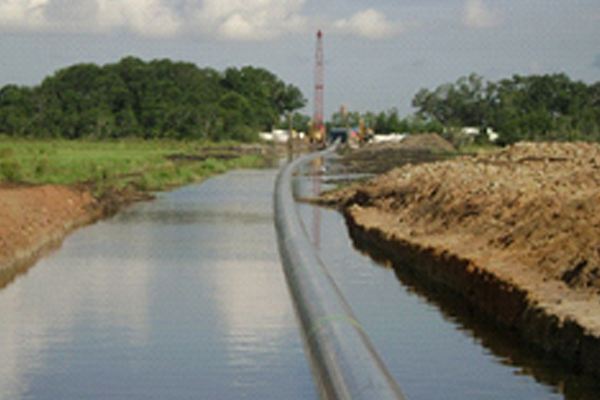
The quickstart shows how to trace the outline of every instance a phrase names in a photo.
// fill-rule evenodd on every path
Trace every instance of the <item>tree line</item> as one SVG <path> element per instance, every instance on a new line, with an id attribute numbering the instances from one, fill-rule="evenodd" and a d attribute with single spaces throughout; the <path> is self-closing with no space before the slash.
<path id="1" fill-rule="evenodd" d="M 376 133 L 386 134 L 393 133 L 414 133 L 412 134 L 435 132 L 441 132 L 444 127 L 439 121 L 426 119 L 418 114 L 414 114 L 407 117 L 401 117 L 397 108 L 394 107 L 387 110 L 377 112 L 369 111 L 362 113 L 354 111 L 345 111 L 340 110 L 333 113 L 330 119 L 326 124 L 328 128 L 342 126 L 358 127 L 361 120 L 366 127 L 370 128 Z"/>
<path id="2" fill-rule="evenodd" d="M 306 100 L 298 88 L 281 80 L 274 74 L 264 69 L 249 66 L 218 71 L 211 68 L 200 68 L 191 63 L 170 61 L 166 59 L 147 62 L 133 57 L 126 57 L 117 63 L 100 66 L 93 64 L 78 64 L 58 71 L 34 87 L 7 85 L 0 89 L 0 134 L 13 137 L 58 138 L 71 139 L 90 138 L 103 139 L 128 137 L 224 140 L 253 140 L 259 130 L 269 130 L 288 114 L 305 106 Z"/>
<path id="3" fill-rule="evenodd" d="M 443 84 L 432 90 L 425 88 L 419 90 L 413 97 L 412 106 L 417 110 L 411 115 L 401 119 L 396 108 L 376 113 L 369 111 L 363 113 L 338 111 L 333 113 L 328 125 L 333 126 L 358 126 L 360 119 L 377 133 L 411 133 L 436 132 L 452 136 L 463 127 L 477 127 L 483 132 L 488 128 L 500 133 L 499 144 L 509 144 L 519 141 L 569 141 L 573 140 L 600 141 L 600 82 L 588 85 L 580 81 L 574 81 L 564 74 L 522 76 L 518 75 L 495 82 L 486 82 L 477 73 L 459 78 L 456 82 Z"/>
<path id="4" fill-rule="evenodd" d="M 469 126 L 483 128 L 491 128 L 500 133 L 501 144 L 508 144 L 523 140 L 534 141 L 546 141 L 553 140 L 564 141 L 575 140 L 600 141 L 600 82 L 590 85 L 580 81 L 573 81 L 566 74 L 561 74 L 523 76 L 517 75 L 495 82 L 485 82 L 481 76 L 474 74 L 458 79 L 455 83 L 444 84 L 433 90 L 421 89 L 413 98 L 412 104 L 417 110 L 415 114 L 429 123 L 437 123 L 447 127 L 460 127 Z"/>
<path id="5" fill-rule="evenodd" d="M 127 57 L 116 63 L 100 66 L 93 64 L 79 64 L 60 70 L 34 87 L 7 85 L 0 89 L 0 134 L 12 137 L 63 138 L 67 139 L 94 138 L 100 139 L 129 137 L 224 140 L 254 140 L 258 131 L 291 126 L 298 131 L 306 131 L 311 118 L 299 112 L 307 103 L 299 88 L 286 83 L 267 70 L 249 66 L 218 71 L 211 68 L 200 68 L 191 63 L 162 60 L 144 61 L 134 57 Z M 523 140 L 577 140 L 600 141 L 600 82 L 591 85 L 572 80 L 564 74 L 522 76 L 518 75 L 495 82 L 486 81 L 476 73 L 459 78 L 456 82 L 443 84 L 432 90 L 423 88 L 414 95 L 412 105 L 416 110 L 414 114 L 401 119 L 396 108 L 378 112 L 334 112 L 326 126 L 358 126 L 360 120 L 377 133 L 406 132 L 448 132 L 464 126 L 492 129 L 500 134 L 501 145 Z"/>

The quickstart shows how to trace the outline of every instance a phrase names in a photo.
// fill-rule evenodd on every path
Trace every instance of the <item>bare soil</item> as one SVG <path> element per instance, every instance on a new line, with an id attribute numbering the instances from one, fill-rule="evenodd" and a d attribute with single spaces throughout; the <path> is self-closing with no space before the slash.
<path id="1" fill-rule="evenodd" d="M 21 272 L 43 251 L 59 243 L 63 236 L 76 227 L 89 221 L 96 215 L 97 203 L 90 193 L 84 190 L 62 186 L 33 186 L 9 184 L 1 184 L 0 189 L 0 288 L 9 283 L 14 277 L 16 272 Z"/>
<path id="2" fill-rule="evenodd" d="M 392 170 L 373 179 L 323 195 L 319 202 L 341 208 L 352 226 L 368 240 L 402 256 L 423 261 L 429 278 L 441 281 L 470 299 L 476 307 L 493 314 L 502 323 L 520 330 L 524 336 L 548 351 L 559 354 L 574 366 L 600 376 L 600 145 L 585 143 L 522 143 L 494 152 L 414 165 L 408 164 Z M 371 160 L 388 157 L 393 153 L 388 146 L 382 152 L 366 147 L 360 153 L 371 152 Z M 354 162 L 358 156 L 352 155 L 349 162 Z"/>
<path id="3" fill-rule="evenodd" d="M 374 174 L 380 174 L 405 164 L 417 164 L 425 162 L 430 162 L 442 159 L 455 157 L 457 153 L 453 145 L 436 134 L 421 134 L 407 137 L 402 142 L 386 142 L 369 144 L 358 149 L 352 150 L 348 148 L 342 151 L 343 156 L 342 161 L 347 172 L 367 173 Z"/>
<path id="4" fill-rule="evenodd" d="M 45 252 L 59 245 L 67 234 L 79 227 L 114 214 L 125 205 L 133 202 L 150 198 L 148 194 L 137 191 L 131 187 L 120 189 L 107 189 L 102 196 L 97 198 L 92 195 L 93 184 L 72 186 L 60 185 L 33 185 L 9 183 L 0 183 L 0 289 L 8 284 L 19 274 L 24 272 Z"/>

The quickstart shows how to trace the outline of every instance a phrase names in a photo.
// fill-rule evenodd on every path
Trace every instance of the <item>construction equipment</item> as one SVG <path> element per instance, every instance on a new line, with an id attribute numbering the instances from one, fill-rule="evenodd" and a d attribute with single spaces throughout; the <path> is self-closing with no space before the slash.
<path id="1" fill-rule="evenodd" d="M 308 127 L 308 133 L 307 138 L 309 143 L 318 144 L 324 144 L 326 139 L 326 134 L 324 124 L 320 128 L 315 125 L 313 121 L 310 121 Z"/>
<path id="2" fill-rule="evenodd" d="M 358 135 L 358 139 L 359 145 L 362 145 L 371 141 L 374 135 L 374 132 L 372 128 L 368 127 L 365 126 L 364 119 L 360 118 L 359 122 Z"/>
<path id="3" fill-rule="evenodd" d="M 314 81 L 315 85 L 314 100 L 314 113 L 313 120 L 310 125 L 308 131 L 308 138 L 311 143 L 317 143 L 321 144 L 325 143 L 326 137 L 326 131 L 324 123 L 324 62 L 323 39 L 323 34 L 320 29 L 317 33 L 317 38 L 315 62 Z"/>

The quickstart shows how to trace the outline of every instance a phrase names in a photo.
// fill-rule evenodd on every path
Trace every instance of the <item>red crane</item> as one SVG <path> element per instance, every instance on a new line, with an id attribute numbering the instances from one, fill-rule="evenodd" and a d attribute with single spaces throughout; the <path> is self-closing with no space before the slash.
<path id="1" fill-rule="evenodd" d="M 326 131 L 324 123 L 324 65 L 323 42 L 323 34 L 320 29 L 317 33 L 315 73 L 314 78 L 315 83 L 314 114 L 310 138 L 311 142 L 323 144 L 326 139 Z M 313 195 L 316 197 L 321 194 L 321 171 L 323 162 L 323 158 L 317 158 L 312 162 L 313 188 Z M 313 238 L 315 247 L 320 251 L 321 243 L 321 210 L 317 207 L 313 207 Z"/>
<path id="2" fill-rule="evenodd" d="M 314 141 L 324 141 L 325 137 L 324 114 L 324 70 L 323 35 L 322 31 L 320 29 L 317 33 L 316 56 L 316 61 L 314 75 L 315 86 L 314 101 L 314 113 L 311 140 Z"/>

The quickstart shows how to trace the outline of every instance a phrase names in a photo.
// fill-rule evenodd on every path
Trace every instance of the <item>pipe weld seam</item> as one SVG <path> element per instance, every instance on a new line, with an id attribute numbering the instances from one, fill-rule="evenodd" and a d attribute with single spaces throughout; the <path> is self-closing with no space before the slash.
<path id="1" fill-rule="evenodd" d="M 362 326 L 359 321 L 355 318 L 345 314 L 337 314 L 319 318 L 315 323 L 308 333 L 307 338 L 309 340 L 322 328 L 328 325 L 335 323 L 344 323 L 349 324 L 353 326 L 357 329 L 364 333 L 364 330 Z"/>

